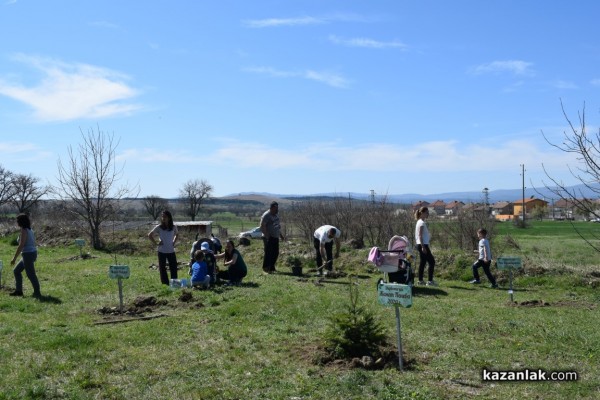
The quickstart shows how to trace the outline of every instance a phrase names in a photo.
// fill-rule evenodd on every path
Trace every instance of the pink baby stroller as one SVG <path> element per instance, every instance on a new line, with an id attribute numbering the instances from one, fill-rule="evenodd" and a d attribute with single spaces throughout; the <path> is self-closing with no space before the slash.
<path id="1" fill-rule="evenodd" d="M 388 246 L 388 250 L 380 250 L 376 247 L 372 248 L 369 254 L 368 261 L 372 262 L 384 274 L 383 282 L 404 284 L 412 286 L 414 283 L 414 275 L 411 266 L 410 260 L 412 257 L 410 250 L 410 243 L 407 237 L 395 235 L 390 240 Z"/>

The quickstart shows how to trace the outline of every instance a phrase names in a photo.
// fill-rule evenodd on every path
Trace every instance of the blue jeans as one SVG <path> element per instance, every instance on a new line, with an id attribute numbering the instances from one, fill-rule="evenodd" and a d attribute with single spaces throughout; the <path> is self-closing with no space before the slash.
<path id="1" fill-rule="evenodd" d="M 40 295 L 40 285 L 35 271 L 34 264 L 37 258 L 37 252 L 29 252 L 25 253 L 22 253 L 22 258 L 20 262 L 14 267 L 13 271 L 15 278 L 15 291 L 22 293 L 23 289 L 23 282 L 22 273 L 25 269 L 26 274 L 32 285 L 34 291 L 34 295 Z"/>

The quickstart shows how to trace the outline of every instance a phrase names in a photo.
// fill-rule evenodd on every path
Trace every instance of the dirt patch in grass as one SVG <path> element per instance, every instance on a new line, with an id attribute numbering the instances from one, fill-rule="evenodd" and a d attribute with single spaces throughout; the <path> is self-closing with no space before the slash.
<path id="1" fill-rule="evenodd" d="M 517 307 L 543 307 L 550 306 L 550 303 L 547 302 L 543 300 L 526 300 L 528 301 L 510 303 L 510 305 Z"/>
<path id="2" fill-rule="evenodd" d="M 109 307 L 105 306 L 97 310 L 97 313 L 104 316 L 125 316 L 130 317 L 134 316 L 138 317 L 142 317 L 146 314 L 155 312 L 160 307 L 167 305 L 169 301 L 163 300 L 158 300 L 153 296 L 139 296 L 128 305 L 124 305 L 122 310 L 117 307 Z"/>
<path id="3" fill-rule="evenodd" d="M 182 290 L 177 302 L 170 303 L 166 300 L 159 300 L 154 296 L 138 296 L 129 304 L 124 305 L 122 310 L 114 306 L 104 306 L 97 310 L 97 313 L 103 316 L 103 321 L 137 318 L 144 319 L 149 319 L 148 316 L 156 315 L 158 312 L 166 307 L 179 308 L 183 306 L 193 308 L 200 308 L 205 306 L 200 300 L 195 299 L 191 290 Z"/>
<path id="4" fill-rule="evenodd" d="M 321 345 L 313 344 L 303 344 L 291 350 L 293 356 L 304 361 L 305 363 L 320 366 L 327 369 L 340 370 L 360 369 L 373 370 L 380 370 L 390 368 L 399 369 L 398 350 L 391 347 L 387 348 L 381 350 L 381 354 L 375 357 L 369 356 L 346 358 L 336 358 Z M 417 357 L 412 357 L 403 353 L 403 370 L 413 370 L 419 362 Z"/>
<path id="5" fill-rule="evenodd" d="M 568 300 L 558 301 L 554 303 L 550 303 L 546 301 L 542 300 L 528 300 L 521 302 L 514 302 L 509 305 L 516 307 L 548 307 L 552 306 L 557 307 L 562 307 L 585 308 L 591 310 L 597 308 L 597 304 L 580 301 Z"/>

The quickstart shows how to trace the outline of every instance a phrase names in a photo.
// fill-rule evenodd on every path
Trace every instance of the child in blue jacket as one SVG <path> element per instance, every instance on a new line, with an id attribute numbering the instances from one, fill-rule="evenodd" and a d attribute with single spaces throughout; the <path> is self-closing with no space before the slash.
<path id="1" fill-rule="evenodd" d="M 203 250 L 197 250 L 194 254 L 195 261 L 191 269 L 191 276 L 192 286 L 196 288 L 200 288 L 207 289 L 210 285 L 210 276 L 208 273 L 208 268 L 206 263 L 204 260 L 205 256 Z"/>

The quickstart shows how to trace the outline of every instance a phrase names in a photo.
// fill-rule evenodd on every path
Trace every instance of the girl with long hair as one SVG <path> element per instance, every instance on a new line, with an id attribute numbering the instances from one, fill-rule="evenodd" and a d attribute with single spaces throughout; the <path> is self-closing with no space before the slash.
<path id="1" fill-rule="evenodd" d="M 177 279 L 177 260 L 174 246 L 178 236 L 177 226 L 173 222 L 173 218 L 171 212 L 167 210 L 164 210 L 161 215 L 161 219 L 160 224 L 156 226 L 149 232 L 148 237 L 151 242 L 157 246 L 158 263 L 161 282 L 162 284 L 169 285 L 169 277 L 166 270 L 166 265 L 168 260 L 171 279 Z M 156 236 L 160 239 L 157 243 Z"/>
<path id="2" fill-rule="evenodd" d="M 228 280 L 230 285 L 237 285 L 241 284 L 242 280 L 247 274 L 247 267 L 243 258 L 239 251 L 235 247 L 233 240 L 229 239 L 226 243 L 224 252 L 219 254 L 215 255 L 215 259 L 224 259 L 224 265 L 228 270 L 218 272 L 217 278 Z"/>
<path id="3" fill-rule="evenodd" d="M 20 254 L 22 258 L 13 270 L 15 278 L 15 290 L 9 294 L 12 296 L 23 296 L 23 283 L 22 272 L 24 270 L 33 287 L 34 292 L 32 297 L 41 298 L 40 285 L 36 273 L 34 264 L 37 259 L 37 250 L 34 233 L 31 227 L 31 222 L 28 215 L 24 214 L 19 214 L 16 219 L 17 224 L 20 228 L 20 233 L 18 241 L 18 246 L 10 265 L 13 265 Z"/>

